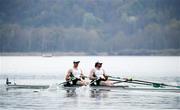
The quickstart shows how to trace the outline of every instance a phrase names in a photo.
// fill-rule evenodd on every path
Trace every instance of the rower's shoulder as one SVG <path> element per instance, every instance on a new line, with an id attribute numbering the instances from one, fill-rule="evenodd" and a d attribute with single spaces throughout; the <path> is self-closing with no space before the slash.
<path id="1" fill-rule="evenodd" d="M 69 71 L 67 72 L 72 72 L 73 70 L 73 68 L 71 68 L 67 70 Z"/>
<path id="2" fill-rule="evenodd" d="M 91 71 L 95 71 L 97 69 L 93 68 L 92 67 Z"/>
<path id="3" fill-rule="evenodd" d="M 105 71 L 102 67 L 102 71 L 105 72 Z"/>

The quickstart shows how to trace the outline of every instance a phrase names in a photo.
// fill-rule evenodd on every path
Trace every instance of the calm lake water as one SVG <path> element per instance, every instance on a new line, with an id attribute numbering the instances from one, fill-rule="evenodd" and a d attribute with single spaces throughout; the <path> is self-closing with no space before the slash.
<path id="1" fill-rule="evenodd" d="M 106 57 L 102 56 L 71 56 L 67 57 L 63 56 L 64 57 L 0 57 L 0 110 L 42 110 L 40 109 L 48 110 L 70 110 L 75 109 L 79 110 L 102 109 L 112 109 L 125 110 L 129 109 L 138 110 L 159 110 L 163 109 L 180 110 L 180 94 L 167 92 L 166 93 L 158 92 L 132 91 L 127 91 L 113 90 L 109 91 L 105 90 L 93 91 L 88 87 L 79 88 L 75 89 L 77 90 L 67 91 L 61 88 L 57 88 L 56 83 L 62 82 L 67 71 L 72 65 L 73 60 L 81 60 L 80 66 L 83 70 L 85 75 L 88 75 L 91 68 L 93 68 L 96 61 L 103 61 L 103 67 L 109 75 L 124 77 L 130 77 L 134 79 L 140 79 L 161 82 L 167 83 L 169 84 L 180 85 L 180 57 L 148 57 L 144 56 L 140 57 L 132 57 L 125 56 L 121 57 L 115 56 L 110 56 Z M 43 90 L 27 89 L 22 89 L 6 90 L 4 85 L 6 77 L 9 77 L 12 82 L 16 82 L 18 84 L 49 84 L 52 86 L 48 89 Z"/>

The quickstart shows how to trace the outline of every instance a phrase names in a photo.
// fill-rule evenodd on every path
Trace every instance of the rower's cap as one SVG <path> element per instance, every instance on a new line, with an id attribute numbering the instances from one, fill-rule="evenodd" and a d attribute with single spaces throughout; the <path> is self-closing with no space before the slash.
<path id="1" fill-rule="evenodd" d="M 74 60 L 73 63 L 80 63 L 80 61 L 78 60 Z"/>
<path id="2" fill-rule="evenodd" d="M 96 64 L 102 64 L 100 65 L 104 64 L 100 61 L 97 61 Z"/>

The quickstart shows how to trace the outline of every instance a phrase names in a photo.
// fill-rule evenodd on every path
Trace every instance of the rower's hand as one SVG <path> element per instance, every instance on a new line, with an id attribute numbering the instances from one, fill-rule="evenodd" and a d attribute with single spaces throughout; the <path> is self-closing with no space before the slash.
<path id="1" fill-rule="evenodd" d="M 97 80 L 103 79 L 100 77 L 96 77 L 96 81 Z"/>
<path id="2" fill-rule="evenodd" d="M 84 79 L 88 77 L 86 76 L 80 76 L 83 80 L 86 80 Z"/>
<path id="3" fill-rule="evenodd" d="M 103 77 L 96 77 L 96 80 L 107 80 Z"/>
<path id="4" fill-rule="evenodd" d="M 75 80 L 77 78 L 75 77 L 71 77 L 71 80 Z"/>
<path id="5" fill-rule="evenodd" d="M 107 80 L 108 80 L 108 76 L 104 76 L 104 79 Z"/>

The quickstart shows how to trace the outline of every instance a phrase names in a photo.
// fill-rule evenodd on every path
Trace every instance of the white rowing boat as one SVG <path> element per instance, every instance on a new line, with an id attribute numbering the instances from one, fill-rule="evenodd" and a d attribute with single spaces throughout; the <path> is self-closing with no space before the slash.
<path id="1" fill-rule="evenodd" d="M 180 93 L 180 89 L 179 86 L 176 86 L 164 84 L 162 84 L 166 86 L 157 86 L 153 87 L 153 86 L 149 84 L 145 86 L 133 86 L 128 84 L 126 85 L 122 85 L 106 86 L 89 86 L 91 85 L 83 86 L 77 86 L 79 85 L 71 86 L 64 86 L 65 82 L 59 84 L 59 87 L 65 89 L 74 89 L 84 87 L 89 87 L 91 89 L 99 89 L 114 90 L 114 89 L 119 90 L 136 91 L 151 91 L 155 92 L 153 91 L 162 92 L 175 92 Z M 47 89 L 51 86 L 47 85 L 23 85 L 15 84 L 17 83 L 11 84 L 8 80 L 7 78 L 6 84 L 6 88 L 9 89 Z M 137 83 L 136 81 L 135 84 Z M 157 84 L 159 85 L 158 82 Z M 144 80 L 143 82 L 145 82 Z"/>
<path id="2" fill-rule="evenodd" d="M 180 89 L 178 88 L 170 88 L 166 87 L 162 88 L 148 87 L 140 87 L 136 86 L 138 87 L 132 86 L 133 87 L 129 86 L 89 86 L 93 89 L 103 89 L 116 90 L 120 90 L 135 91 L 143 91 L 158 92 L 175 92 L 180 93 Z"/>
<path id="3" fill-rule="evenodd" d="M 60 88 L 62 88 L 66 90 L 79 88 L 83 87 L 87 87 L 91 89 L 92 90 L 120 90 L 135 91 L 143 91 L 158 92 L 173 92 L 180 93 L 180 89 L 178 88 L 170 88 L 166 87 L 162 88 L 146 87 L 134 87 L 121 85 L 115 86 L 88 86 L 90 85 L 86 86 L 65 86 L 61 85 Z M 49 88 L 49 85 L 18 85 L 10 84 L 5 86 L 7 87 L 5 88 L 10 89 L 45 89 Z"/>

